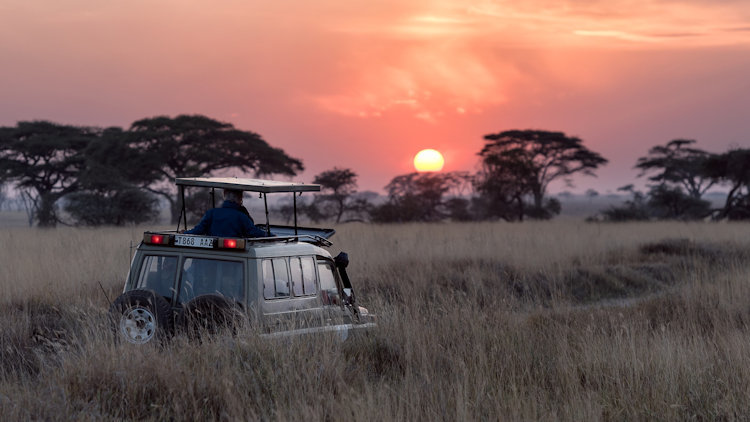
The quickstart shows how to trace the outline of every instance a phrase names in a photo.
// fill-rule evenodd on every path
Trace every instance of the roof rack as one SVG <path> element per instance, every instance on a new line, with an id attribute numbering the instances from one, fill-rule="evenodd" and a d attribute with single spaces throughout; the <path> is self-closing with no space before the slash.
<path id="1" fill-rule="evenodd" d="M 213 207 L 216 207 L 215 192 L 215 188 L 258 192 L 263 195 L 266 219 L 266 231 L 270 233 L 270 227 L 267 197 L 267 193 L 291 192 L 293 197 L 294 225 L 294 234 L 298 236 L 297 211 L 297 195 L 303 192 L 317 192 L 321 190 L 321 185 L 258 179 L 227 177 L 194 177 L 190 178 L 176 178 L 175 182 L 178 187 L 182 202 L 181 219 L 187 230 L 187 215 L 185 205 L 185 195 L 184 190 L 186 186 L 201 187 L 211 188 L 210 194 Z M 177 231 L 179 231 L 180 225 L 180 220 L 178 218 Z"/>
<path id="2" fill-rule="evenodd" d="M 301 234 L 303 235 L 283 236 L 277 236 L 261 238 L 247 238 L 246 240 L 251 243 L 264 243 L 279 242 L 290 243 L 296 241 L 310 243 L 319 246 L 330 247 L 333 243 L 319 235 Z"/>
<path id="3" fill-rule="evenodd" d="M 309 184 L 257 179 L 226 177 L 195 177 L 191 178 L 176 178 L 175 183 L 179 186 L 192 186 L 216 188 L 231 189 L 264 193 L 291 192 L 309 192 L 321 190 L 321 185 L 317 184 Z"/>

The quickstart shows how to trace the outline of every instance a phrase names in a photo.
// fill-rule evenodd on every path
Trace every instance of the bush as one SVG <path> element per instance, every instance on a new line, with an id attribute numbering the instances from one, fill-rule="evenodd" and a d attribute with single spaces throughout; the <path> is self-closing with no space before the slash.
<path id="1" fill-rule="evenodd" d="M 648 206 L 655 217 L 659 219 L 671 219 L 690 220 L 701 219 L 707 216 L 710 212 L 710 202 L 690 196 L 684 193 L 682 189 L 678 187 L 671 187 L 664 185 L 659 185 L 651 189 L 649 193 Z"/>
<path id="2" fill-rule="evenodd" d="M 84 225 L 88 226 L 137 224 L 155 220 L 159 215 L 158 201 L 150 194 L 134 187 L 112 192 L 77 192 L 66 197 L 65 211 L 69 213 L 77 225 Z"/>

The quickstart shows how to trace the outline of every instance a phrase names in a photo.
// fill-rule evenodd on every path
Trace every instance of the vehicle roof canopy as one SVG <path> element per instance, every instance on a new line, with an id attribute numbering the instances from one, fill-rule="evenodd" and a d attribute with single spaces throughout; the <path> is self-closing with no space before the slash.
<path id="1" fill-rule="evenodd" d="M 215 188 L 230 189 L 265 193 L 286 192 L 315 192 L 321 190 L 321 186 L 317 184 L 309 184 L 258 179 L 227 177 L 195 177 L 191 178 L 176 178 L 175 183 L 179 186 L 191 186 Z"/>

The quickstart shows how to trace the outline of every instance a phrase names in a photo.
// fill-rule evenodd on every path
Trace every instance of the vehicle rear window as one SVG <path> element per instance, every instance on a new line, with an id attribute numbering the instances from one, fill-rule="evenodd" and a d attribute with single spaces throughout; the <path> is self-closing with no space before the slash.
<path id="1" fill-rule="evenodd" d="M 144 258 L 136 288 L 153 290 L 160 295 L 171 300 L 174 291 L 173 287 L 175 279 L 177 267 L 177 257 L 173 256 L 163 256 L 149 255 Z"/>
<path id="2" fill-rule="evenodd" d="M 244 267 L 242 261 L 230 261 L 196 258 L 186 258 L 183 263 L 181 274 L 180 302 L 184 303 L 198 296 L 206 294 L 218 294 L 235 300 L 239 302 L 244 302 Z"/>

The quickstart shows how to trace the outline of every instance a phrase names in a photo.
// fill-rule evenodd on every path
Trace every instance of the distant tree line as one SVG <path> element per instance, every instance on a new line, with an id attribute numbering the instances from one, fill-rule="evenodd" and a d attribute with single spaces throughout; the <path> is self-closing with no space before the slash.
<path id="1" fill-rule="evenodd" d="M 561 212 L 561 204 L 556 198 L 547 196 L 548 185 L 555 180 L 561 180 L 571 186 L 570 177 L 575 174 L 593 175 L 597 168 L 607 163 L 606 159 L 585 147 L 580 139 L 557 132 L 533 130 L 512 130 L 484 136 L 486 144 L 478 153 L 481 166 L 478 172 L 413 173 L 395 176 L 385 188 L 388 197 L 384 203 L 376 204 L 356 195 L 356 175 L 350 169 L 333 169 L 319 175 L 314 182 L 322 184 L 325 193 L 300 208 L 314 221 L 334 218 L 338 223 L 349 211 L 355 220 L 369 219 L 375 222 L 409 222 L 490 220 L 521 221 L 525 219 L 550 219 Z M 676 139 L 666 144 L 653 147 L 646 156 L 639 158 L 635 166 L 640 172 L 639 177 L 648 176 L 647 192 L 641 192 L 631 184 L 619 189 L 631 195 L 622 205 L 611 207 L 589 220 L 597 221 L 729 219 L 733 220 L 750 219 L 750 149 L 735 149 L 719 154 L 710 153 L 695 147 L 696 140 Z M 722 207 L 714 208 L 704 197 L 710 188 L 719 186 L 729 189 Z M 335 195 L 335 211 L 320 205 L 332 200 Z M 593 199 L 599 193 L 589 188 L 585 195 Z M 340 189 L 341 181 L 346 181 L 346 189 Z"/>
<path id="2" fill-rule="evenodd" d="M 522 221 L 529 218 L 548 219 L 560 213 L 561 207 L 559 200 L 547 196 L 549 184 L 557 179 L 569 182 L 569 177 L 575 174 L 593 175 L 595 169 L 608 162 L 601 155 L 586 148 L 579 138 L 568 136 L 561 132 L 534 130 L 511 130 L 485 136 L 485 146 L 478 152 L 482 167 L 474 174 L 467 172 L 436 172 L 414 173 L 396 176 L 385 187 L 387 199 L 384 203 L 374 204 L 361 197 L 356 197 L 356 176 L 350 169 L 334 169 L 317 176 L 315 181 L 323 186 L 324 194 L 310 203 L 305 204 L 300 208 L 314 221 L 334 215 L 317 205 L 327 201 L 335 204 L 337 222 L 350 209 L 360 220 L 365 213 L 372 222 L 426 222 L 448 220 L 460 221 L 498 219 L 509 221 Z M 346 180 L 346 189 L 335 188 L 342 180 Z"/>
<path id="3" fill-rule="evenodd" d="M 233 125 L 217 121 L 201 115 L 181 115 L 174 118 L 157 117 L 138 120 L 127 129 L 115 127 L 105 128 L 65 125 L 44 121 L 23 121 L 12 127 L 0 127 L 0 182 L 13 184 L 19 192 L 30 215 L 30 222 L 35 222 L 41 227 L 51 227 L 58 224 L 95 225 L 119 225 L 152 221 L 159 211 L 157 197 L 169 203 L 172 220 L 176 222 L 179 213 L 173 182 L 174 177 L 206 176 L 228 169 L 260 175 L 276 174 L 293 175 L 304 169 L 301 161 L 270 145 L 256 133 L 236 129 Z M 69 221 L 62 220 L 60 210 L 61 204 Z"/>
<path id="4" fill-rule="evenodd" d="M 619 190 L 630 193 L 631 198 L 621 206 L 611 207 L 603 211 L 600 218 L 609 221 L 619 221 L 665 219 L 688 220 L 704 219 L 723 220 L 743 220 L 750 219 L 750 149 L 733 149 L 723 153 L 710 153 L 695 147 L 696 140 L 676 139 L 665 144 L 651 148 L 647 155 L 638 159 L 635 167 L 641 171 L 639 177 L 648 175 L 647 192 L 642 192 L 634 188 L 632 184 L 624 186 Z M 704 197 L 708 190 L 716 185 L 729 189 L 723 205 L 715 208 Z"/>
<path id="5" fill-rule="evenodd" d="M 44 228 L 62 224 L 89 225 L 121 225 L 153 221 L 159 212 L 159 201 L 168 204 L 173 223 L 180 215 L 173 179 L 177 177 L 208 176 L 234 171 L 261 177 L 265 175 L 294 175 L 303 170 L 303 162 L 268 144 L 260 135 L 199 115 L 182 115 L 172 118 L 163 116 L 137 120 L 126 129 L 63 125 L 45 121 L 18 122 L 15 127 L 0 127 L 0 182 L 14 185 L 28 212 L 29 220 Z M 490 220 L 521 221 L 528 219 L 550 219 L 561 212 L 561 202 L 547 193 L 551 182 L 562 181 L 570 187 L 573 174 L 593 175 L 608 160 L 584 146 L 582 140 L 560 132 L 537 130 L 511 130 L 485 135 L 477 172 L 438 172 L 412 173 L 396 176 L 384 187 L 388 197 L 357 190 L 357 175 L 352 169 L 335 167 L 315 176 L 312 183 L 321 184 L 321 193 L 297 199 L 298 212 L 313 222 L 330 221 L 416 222 Z M 606 209 L 595 219 L 610 221 L 665 219 L 750 219 L 750 149 L 734 149 L 717 155 L 695 148 L 695 140 L 678 139 L 653 148 L 635 164 L 641 175 L 649 178 L 645 194 L 630 185 L 620 188 L 632 196 L 623 205 Z M 208 200 L 206 192 L 188 193 L 188 213 L 200 217 Z M 703 197 L 709 189 L 718 186 L 729 188 L 724 206 L 714 209 Z M 289 222 L 293 212 L 291 203 L 281 203 L 276 210 Z M 591 198 L 599 193 L 590 190 L 585 194 Z"/>

